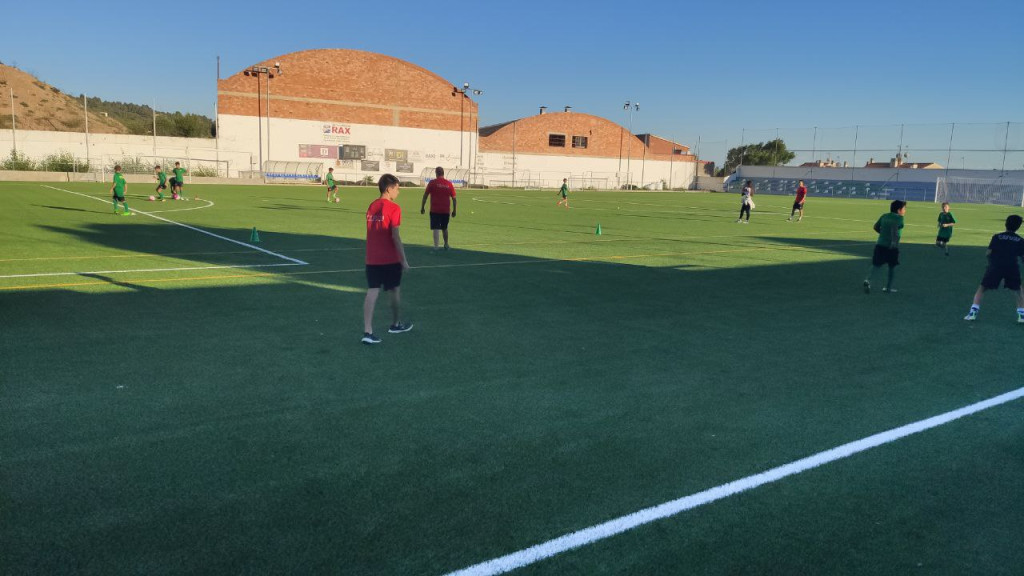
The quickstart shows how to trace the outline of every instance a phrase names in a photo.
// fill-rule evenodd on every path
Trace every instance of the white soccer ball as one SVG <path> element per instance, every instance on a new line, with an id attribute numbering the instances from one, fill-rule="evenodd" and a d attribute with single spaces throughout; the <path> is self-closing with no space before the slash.
<path id="1" fill-rule="evenodd" d="M 337 196 L 334 200 L 335 203 L 340 203 L 340 198 L 337 198 Z"/>
<path id="2" fill-rule="evenodd" d="M 149 196 L 149 201 L 155 201 L 155 196 L 151 196 L 153 195 Z"/>

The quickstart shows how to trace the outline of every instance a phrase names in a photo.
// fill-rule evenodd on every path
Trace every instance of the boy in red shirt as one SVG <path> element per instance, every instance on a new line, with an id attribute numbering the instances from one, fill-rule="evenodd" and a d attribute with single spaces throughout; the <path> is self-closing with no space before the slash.
<path id="1" fill-rule="evenodd" d="M 788 221 L 792 221 L 793 216 L 798 210 L 799 212 L 798 222 L 802 220 L 804 203 L 807 194 L 807 190 L 802 180 L 801 180 L 796 191 L 795 201 L 792 208 L 791 215 L 788 219 Z"/>
<path id="2" fill-rule="evenodd" d="M 430 228 L 433 232 L 434 251 L 439 249 L 439 235 L 443 234 L 445 251 L 449 249 L 449 236 L 448 232 L 449 216 L 449 199 L 451 203 L 450 218 L 456 217 L 457 206 L 455 186 L 444 178 L 444 169 L 440 166 L 435 169 L 436 178 L 430 181 L 427 186 L 421 202 L 421 214 L 425 213 L 425 205 L 427 197 L 431 198 L 430 219 Z"/>
<path id="3" fill-rule="evenodd" d="M 399 180 L 391 174 L 383 174 L 378 183 L 380 197 L 372 203 L 367 210 L 366 273 L 368 288 L 364 303 L 364 334 L 361 341 L 365 344 L 378 344 L 382 340 L 373 334 L 372 322 L 375 305 L 381 289 L 391 292 L 391 305 L 394 321 L 387 332 L 391 333 L 409 332 L 412 328 L 413 324 L 405 324 L 400 321 L 400 285 L 402 273 L 410 268 L 408 264 L 399 232 L 401 220 L 401 208 L 395 201 L 399 194 Z"/>

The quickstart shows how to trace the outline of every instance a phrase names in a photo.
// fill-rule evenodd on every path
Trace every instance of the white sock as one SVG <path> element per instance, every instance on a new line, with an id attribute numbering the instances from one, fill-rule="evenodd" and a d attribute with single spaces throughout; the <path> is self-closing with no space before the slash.
<path id="1" fill-rule="evenodd" d="M 971 309 L 971 310 L 976 312 L 980 310 L 980 305 L 974 304 L 972 304 Z"/>

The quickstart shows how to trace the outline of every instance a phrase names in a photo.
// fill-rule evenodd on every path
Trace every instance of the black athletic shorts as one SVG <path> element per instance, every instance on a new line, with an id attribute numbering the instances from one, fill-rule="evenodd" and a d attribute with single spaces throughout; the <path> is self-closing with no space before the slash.
<path id="1" fill-rule="evenodd" d="M 178 185 L 177 180 L 176 178 L 172 177 L 167 181 L 172 188 L 177 186 Z"/>
<path id="2" fill-rule="evenodd" d="M 944 237 L 940 235 L 936 237 L 936 243 L 944 244 L 948 243 L 951 238 L 952 237 Z"/>
<path id="3" fill-rule="evenodd" d="M 116 192 L 112 194 L 112 198 L 116 200 L 121 202 L 125 202 L 125 198 L 123 195 L 119 196 L 118 196 Z"/>
<path id="4" fill-rule="evenodd" d="M 1001 266 L 989 266 L 986 270 L 982 280 L 981 285 L 987 290 L 998 289 L 1001 281 L 1005 288 L 1012 290 L 1019 290 L 1021 286 L 1021 278 L 1019 268 L 1015 266 L 1011 267 Z"/>
<path id="5" fill-rule="evenodd" d="M 430 230 L 447 230 L 450 219 L 450 215 L 447 213 L 438 213 L 430 212 Z"/>
<path id="6" fill-rule="evenodd" d="M 885 264 L 889 265 L 890 267 L 899 265 L 899 248 L 892 248 L 875 244 L 872 260 L 872 264 L 875 266 L 881 266 Z"/>
<path id="7" fill-rule="evenodd" d="M 338 188 L 337 185 L 333 185 L 328 187 L 328 192 L 336 192 Z"/>
<path id="8" fill-rule="evenodd" d="M 156 186 L 156 190 L 158 191 L 167 189 L 167 184 L 165 183 L 163 184 L 159 184 Z"/>
<path id="9" fill-rule="evenodd" d="M 366 270 L 367 284 L 368 288 L 382 288 L 387 291 L 400 286 L 402 274 L 402 267 L 401 263 L 392 263 L 394 264 L 372 265 L 367 263 Z"/>
<path id="10" fill-rule="evenodd" d="M 802 210 L 805 203 L 801 202 L 794 202 L 793 207 L 794 210 Z"/>

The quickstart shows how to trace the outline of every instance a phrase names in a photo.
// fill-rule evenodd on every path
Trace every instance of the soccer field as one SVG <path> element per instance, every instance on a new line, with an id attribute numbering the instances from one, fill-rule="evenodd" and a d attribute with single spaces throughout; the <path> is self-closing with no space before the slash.
<path id="1" fill-rule="evenodd" d="M 0 574 L 397 574 L 498 573 L 488 561 L 506 556 L 517 574 L 1020 574 L 1024 563 L 1024 398 L 1020 398 L 1024 326 L 1017 325 L 1011 292 L 989 292 L 976 323 L 962 321 L 985 266 L 986 244 L 1014 208 L 958 204 L 950 258 L 933 246 L 938 205 L 909 204 L 894 295 L 860 289 L 876 236 L 870 229 L 888 202 L 809 198 L 803 223 L 786 222 L 792 198 L 759 196 L 750 224 L 737 224 L 738 195 L 666 192 L 574 192 L 565 211 L 553 191 L 460 190 L 449 252 L 432 252 L 427 216 L 418 214 L 423 188 L 402 189 L 402 235 L 412 269 L 402 278 L 403 316 L 416 325 L 409 334 L 387 335 L 387 298 L 378 302 L 375 326 L 383 344 L 362 346 L 365 212 L 377 189 L 341 189 L 341 204 L 327 204 L 322 187 L 186 186 L 189 202 L 147 202 L 150 185 L 129 185 L 133 218 L 113 215 L 106 183 L 0 183 Z M 989 407 L 916 433 L 883 435 L 873 447 L 834 459 L 826 451 L 1007 394 Z M 771 478 L 753 476 L 806 458 L 810 466 Z M 634 529 L 591 528 L 628 516 Z M 660 517 L 649 508 L 675 501 L 679 512 Z"/>

